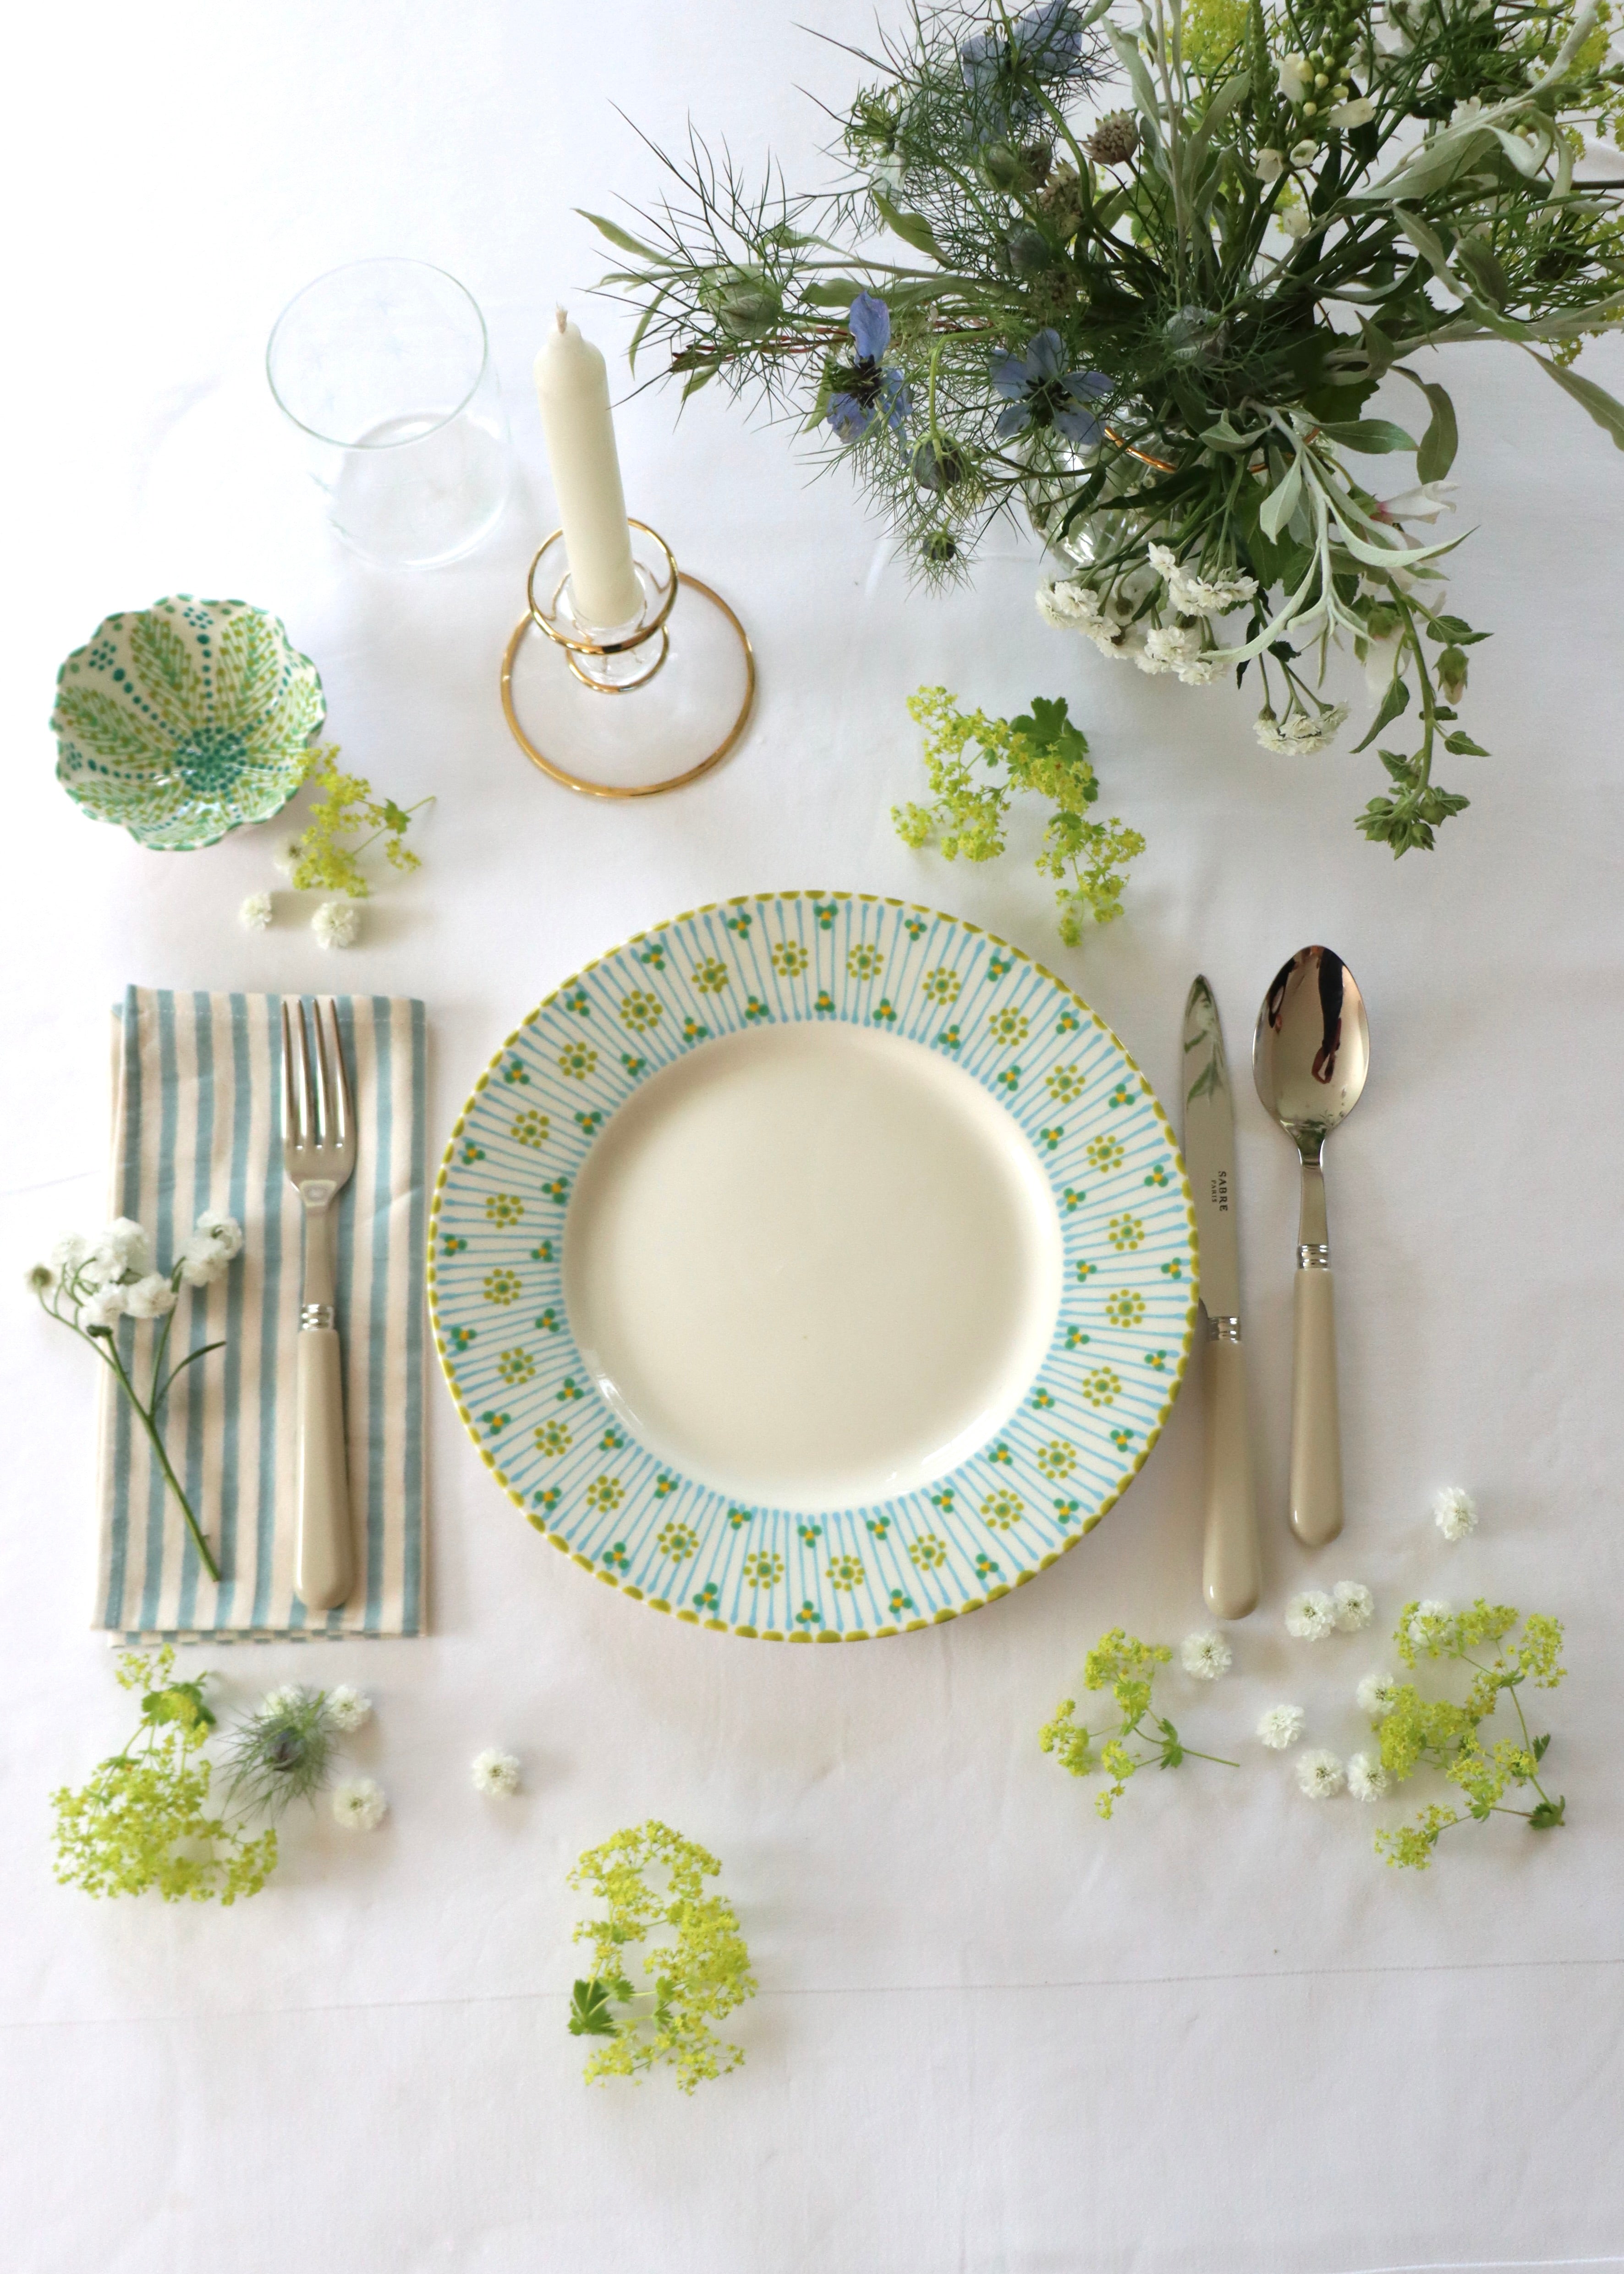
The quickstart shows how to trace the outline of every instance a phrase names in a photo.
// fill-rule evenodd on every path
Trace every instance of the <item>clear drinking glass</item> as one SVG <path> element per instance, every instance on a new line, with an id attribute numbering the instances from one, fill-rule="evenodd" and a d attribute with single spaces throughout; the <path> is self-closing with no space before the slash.
<path id="1" fill-rule="evenodd" d="M 270 387 L 280 407 L 304 439 L 309 471 L 328 499 L 328 518 L 339 538 L 364 557 L 382 566 L 429 567 L 471 551 L 493 527 L 508 498 L 511 465 L 507 425 L 481 311 L 463 285 L 425 262 L 391 258 L 361 260 L 332 271 L 304 288 L 283 310 L 270 335 L 266 359 Z"/>

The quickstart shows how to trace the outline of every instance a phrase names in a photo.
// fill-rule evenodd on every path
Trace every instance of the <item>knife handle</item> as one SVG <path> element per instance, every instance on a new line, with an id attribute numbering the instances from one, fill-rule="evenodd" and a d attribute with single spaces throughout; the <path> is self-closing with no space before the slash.
<path id="1" fill-rule="evenodd" d="M 298 1597 L 311 1611 L 324 1612 L 346 1601 L 353 1585 L 353 1557 L 343 1414 L 341 1344 L 338 1332 L 331 1325 L 302 1327 L 297 1337 L 297 1521 L 294 1585 Z"/>
<path id="2" fill-rule="evenodd" d="M 1204 1386 L 1207 1441 L 1207 1499 L 1202 1588 L 1208 1608 L 1222 1620 L 1244 1618 L 1256 1607 L 1260 1590 L 1258 1514 L 1247 1412 L 1246 1370 L 1237 1321 L 1215 1322 L 1206 1346 Z"/>
<path id="3" fill-rule="evenodd" d="M 1327 1263 L 1298 1261 L 1294 1295 L 1294 1348 L 1290 1460 L 1290 1524 L 1298 1539 L 1310 1547 L 1321 1547 L 1338 1536 L 1344 1522 L 1337 1383 L 1334 1276 Z"/>

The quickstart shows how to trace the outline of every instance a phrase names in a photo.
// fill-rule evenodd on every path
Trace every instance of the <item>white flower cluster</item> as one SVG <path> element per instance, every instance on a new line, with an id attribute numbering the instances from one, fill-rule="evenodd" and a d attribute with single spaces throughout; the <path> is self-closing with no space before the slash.
<path id="1" fill-rule="evenodd" d="M 1447 1541 L 1456 1544 L 1474 1532 L 1477 1522 L 1477 1510 L 1472 1496 L 1461 1487 L 1449 1487 L 1440 1490 L 1433 1502 L 1433 1514 L 1438 1529 Z"/>
<path id="2" fill-rule="evenodd" d="M 1173 673 L 1186 685 L 1206 684 L 1223 675 L 1229 667 L 1215 651 L 1207 648 L 1201 626 L 1139 626 L 1129 600 L 1107 604 L 1085 581 L 1060 578 L 1041 584 L 1036 596 L 1039 611 L 1051 625 L 1079 631 L 1103 653 L 1132 662 L 1148 676 Z"/>
<path id="3" fill-rule="evenodd" d="M 1285 1751 L 1297 1743 L 1302 1736 L 1304 1721 L 1304 1710 L 1296 1705 L 1280 1704 L 1267 1710 L 1257 1725 L 1257 1735 L 1261 1743 L 1270 1750 Z"/>
<path id="4" fill-rule="evenodd" d="M 380 1786 L 372 1778 L 359 1777 L 345 1781 L 334 1788 L 331 1809 L 337 1823 L 344 1829 L 355 1832 L 372 1832 L 379 1827 L 388 1810 L 387 1798 Z"/>
<path id="5" fill-rule="evenodd" d="M 73 1233 L 58 1241 L 47 1263 L 34 1266 L 27 1275 L 27 1285 L 35 1294 L 65 1299 L 74 1311 L 80 1328 L 109 1330 L 121 1316 L 144 1321 L 162 1318 L 174 1309 L 179 1284 L 207 1285 L 222 1276 L 243 1246 L 243 1231 L 235 1220 L 213 1209 L 204 1209 L 185 1242 L 179 1257 L 168 1274 L 154 1269 L 150 1238 L 140 1224 L 129 1218 L 117 1218 L 94 1239 Z"/>
<path id="6" fill-rule="evenodd" d="M 1374 1602 L 1370 1590 L 1360 1583 L 1339 1580 L 1331 1591 L 1313 1590 L 1302 1592 L 1291 1598 L 1285 1607 L 1284 1621 L 1288 1632 L 1298 1639 L 1322 1640 L 1335 1631 L 1354 1632 L 1367 1627 L 1373 1615 Z"/>
<path id="7" fill-rule="evenodd" d="M 1218 1679 L 1231 1668 L 1234 1654 L 1229 1642 L 1216 1631 L 1210 1631 L 1189 1634 L 1181 1645 L 1181 1660 L 1185 1671 L 1197 1679 L 1211 1681 Z"/>
<path id="8" fill-rule="evenodd" d="M 363 1727 L 371 1717 L 373 1710 L 371 1698 L 350 1684 L 340 1684 L 327 1693 L 327 1706 L 333 1726 L 342 1734 L 352 1734 Z"/>
<path id="9" fill-rule="evenodd" d="M 352 900 L 344 900 L 323 902 L 312 919 L 312 928 L 320 946 L 325 950 L 347 948 L 354 945 L 361 930 L 361 912 Z"/>
<path id="10" fill-rule="evenodd" d="M 1298 707 L 1290 710 L 1282 722 L 1267 704 L 1255 722 L 1256 737 L 1262 748 L 1285 755 L 1311 755 L 1328 747 L 1349 716 L 1349 705 L 1342 704 L 1325 706 L 1312 714 Z"/>
<path id="11" fill-rule="evenodd" d="M 1165 582 L 1170 604 L 1184 615 L 1223 614 L 1239 606 L 1256 595 L 1256 578 L 1232 567 L 1206 577 L 1185 568 L 1167 546 L 1153 542 L 1148 548 L 1149 559 Z"/>
<path id="12" fill-rule="evenodd" d="M 477 1756 L 472 1764 L 472 1781 L 477 1790 L 492 1796 L 509 1797 L 517 1795 L 522 1788 L 521 1763 L 515 1756 L 496 1748 L 488 1748 Z"/>

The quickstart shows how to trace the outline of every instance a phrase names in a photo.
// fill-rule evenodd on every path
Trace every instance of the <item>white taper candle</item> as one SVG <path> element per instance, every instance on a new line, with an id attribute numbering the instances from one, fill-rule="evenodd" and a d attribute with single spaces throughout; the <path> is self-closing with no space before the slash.
<path id="1" fill-rule="evenodd" d="M 561 522 L 575 612 L 590 626 L 607 629 L 628 623 L 640 614 L 643 598 L 634 568 L 604 357 L 561 309 L 536 359 L 534 372 L 549 462 Z"/>

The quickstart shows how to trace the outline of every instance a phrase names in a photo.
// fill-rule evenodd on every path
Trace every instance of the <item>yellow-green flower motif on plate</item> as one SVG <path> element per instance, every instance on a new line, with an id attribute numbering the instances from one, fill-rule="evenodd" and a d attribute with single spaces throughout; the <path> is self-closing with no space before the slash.
<path id="1" fill-rule="evenodd" d="M 501 1046 L 452 1131 L 429 1224 L 431 1300 L 444 1370 L 482 1458 L 535 1527 L 586 1571 L 688 1624 L 804 1644 L 896 1634 L 958 1615 L 1029 1581 L 1074 1546 L 1123 1493 L 1161 1431 L 1188 1359 L 1197 1292 L 1192 1208 L 1170 1126 L 1130 1058 L 1105 1024 L 1059 980 L 970 923 L 891 901 L 840 892 L 764 892 L 676 918 L 568 977 Z M 695 1054 L 745 1036 L 832 1021 L 862 1028 L 886 1049 L 925 1051 L 1015 1126 L 1052 1203 L 1059 1291 L 1047 1346 L 980 1443 L 918 1486 L 873 1503 L 786 1508 L 723 1491 L 643 1437 L 634 1414 L 612 1409 L 573 1328 L 566 1291 L 572 1209 L 596 1147 L 613 1141 L 618 1117 L 648 1082 Z"/>
<path id="2" fill-rule="evenodd" d="M 122 825 L 143 845 L 156 849 L 192 849 L 216 842 L 238 825 L 270 819 L 289 802 L 304 779 L 310 744 L 325 720 L 325 700 L 316 666 L 293 647 L 279 620 L 239 600 L 202 600 L 181 594 L 105 619 L 89 642 L 69 655 L 59 670 L 51 727 L 57 742 L 57 777 L 68 793 L 93 817 Z"/>

